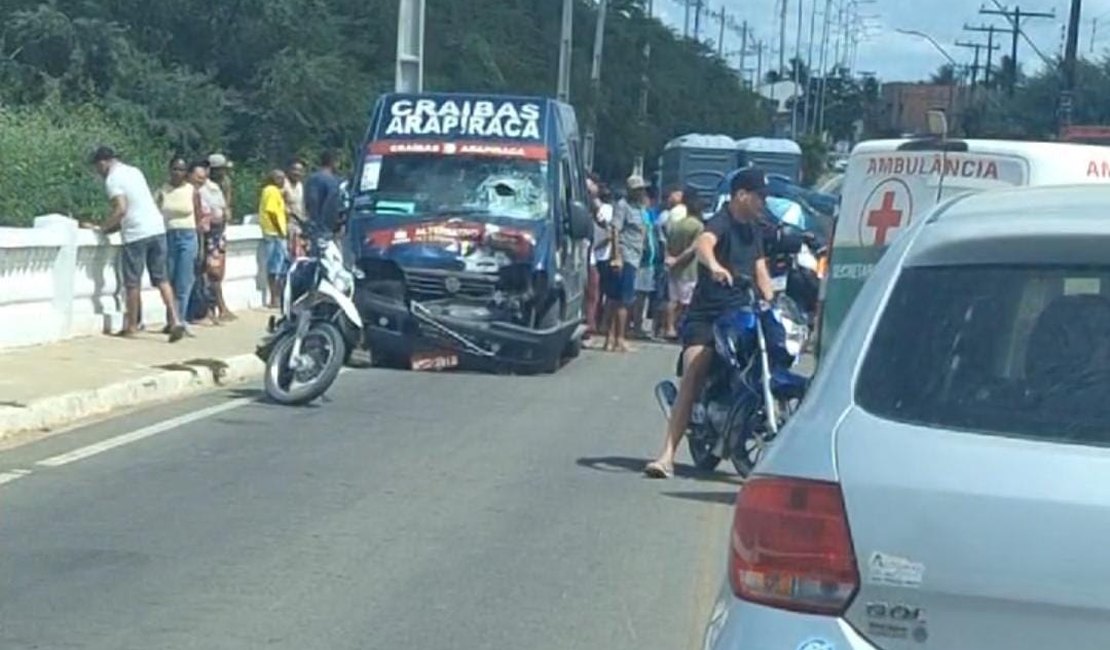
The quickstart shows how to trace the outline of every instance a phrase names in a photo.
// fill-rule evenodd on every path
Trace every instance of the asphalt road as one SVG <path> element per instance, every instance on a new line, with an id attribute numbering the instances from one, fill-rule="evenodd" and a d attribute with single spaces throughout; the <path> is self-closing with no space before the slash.
<path id="1" fill-rule="evenodd" d="M 696 648 L 723 572 L 730 508 L 738 486 L 733 475 L 685 476 L 670 482 L 649 482 L 638 475 L 644 459 L 657 450 L 663 425 L 650 393 L 655 379 L 673 366 L 674 348 L 645 348 L 627 357 L 589 353 L 554 376 L 527 377 L 363 371 L 344 373 L 324 404 L 296 410 L 252 401 L 253 389 L 220 393 L 107 421 L 0 454 L 0 606 L 0 648 L 155 650 L 416 648 L 422 650 Z"/>

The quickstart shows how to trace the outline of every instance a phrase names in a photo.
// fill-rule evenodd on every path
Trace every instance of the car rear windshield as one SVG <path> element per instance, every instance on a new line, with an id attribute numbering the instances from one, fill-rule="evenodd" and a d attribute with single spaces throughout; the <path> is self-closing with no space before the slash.
<path id="1" fill-rule="evenodd" d="M 1103 445 L 1110 443 L 1110 267 L 1012 266 L 947 266 L 906 269 L 899 278 L 868 350 L 856 388 L 857 403 L 871 413 L 888 419 L 944 428 L 1080 444 Z"/>

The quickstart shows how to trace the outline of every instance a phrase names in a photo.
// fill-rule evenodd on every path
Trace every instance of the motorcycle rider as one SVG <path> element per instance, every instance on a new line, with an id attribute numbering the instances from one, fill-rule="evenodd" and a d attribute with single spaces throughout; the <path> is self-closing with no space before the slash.
<path id="1" fill-rule="evenodd" d="M 682 345 L 680 386 L 667 427 L 663 448 L 658 458 L 646 465 L 645 474 L 651 478 L 667 479 L 673 476 L 676 450 L 687 429 L 693 406 L 701 392 L 713 359 L 714 323 L 724 312 L 749 305 L 752 278 L 763 301 L 772 301 L 774 294 L 763 246 L 763 232 L 760 226 L 768 190 L 766 175 L 762 169 L 750 166 L 735 175 L 730 184 L 730 200 L 706 223 L 704 231 L 687 251 L 669 261 L 668 266 L 680 265 L 694 257 L 698 260 L 698 278 L 692 301 L 681 327 L 680 337 Z"/>

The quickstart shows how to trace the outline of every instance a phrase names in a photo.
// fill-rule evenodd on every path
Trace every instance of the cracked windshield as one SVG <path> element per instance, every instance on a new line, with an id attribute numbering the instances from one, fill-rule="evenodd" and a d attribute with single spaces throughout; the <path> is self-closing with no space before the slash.
<path id="1" fill-rule="evenodd" d="M 1110 57 L 1110 0 L 952 0 L 929 4 L 884 0 L 136 0 L 6 0 L 0 13 L 0 650 L 367 650 L 640 649 L 741 650 L 1106 650 L 1110 633 L 1110 563 L 1097 561 L 1110 534 Z"/>
<path id="2" fill-rule="evenodd" d="M 385 157 L 375 156 L 365 162 L 355 203 L 374 211 L 403 214 L 421 214 L 441 212 L 476 212 L 527 220 L 543 220 L 548 210 L 547 191 L 547 162 L 485 156 L 444 156 L 402 155 Z"/>

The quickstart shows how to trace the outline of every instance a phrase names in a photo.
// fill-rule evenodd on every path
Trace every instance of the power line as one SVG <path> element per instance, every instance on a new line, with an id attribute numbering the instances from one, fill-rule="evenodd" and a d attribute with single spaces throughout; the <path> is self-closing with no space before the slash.
<path id="1" fill-rule="evenodd" d="M 978 73 L 980 69 L 981 53 L 984 49 L 989 50 L 997 50 L 1000 46 L 992 43 L 990 44 L 974 43 L 962 41 L 956 41 L 955 46 L 974 50 L 974 58 L 971 67 L 971 85 L 973 89 L 977 86 L 978 78 Z"/>
<path id="2" fill-rule="evenodd" d="M 1009 10 L 998 0 L 991 0 L 998 10 L 993 12 L 981 8 L 980 13 L 987 13 L 991 15 L 1000 15 L 1006 18 L 1010 24 L 1012 29 L 1017 31 L 1018 36 L 1028 44 L 1041 59 L 1044 64 L 1048 66 L 1054 65 L 1054 63 L 1021 28 L 1020 20 L 1015 20 L 1014 12 Z M 1021 12 L 1020 18 L 1056 18 L 1055 11 L 1049 13 L 1037 12 Z"/>
<path id="3" fill-rule="evenodd" d="M 1056 18 L 1055 12 L 1037 12 L 1023 11 L 1019 5 L 1012 10 L 1007 9 L 997 0 L 993 1 L 999 8 L 994 10 L 984 7 L 980 8 L 980 14 L 1005 17 L 1011 25 L 1012 47 L 1011 46 L 1010 64 L 1009 93 L 1012 97 L 1016 88 L 1018 65 L 1018 47 L 1019 37 L 1024 37 L 1048 65 L 1052 65 L 1051 61 L 1028 39 L 1021 27 L 1023 19 L 1044 18 Z"/>
<path id="4" fill-rule="evenodd" d="M 987 59 L 985 67 L 984 84 L 989 86 L 991 81 L 991 76 L 993 72 L 993 54 L 994 50 L 999 49 L 995 45 L 995 35 L 1001 31 L 995 25 L 988 26 L 972 27 L 965 24 L 964 30 L 972 32 L 987 33 L 989 34 L 987 46 Z"/>

